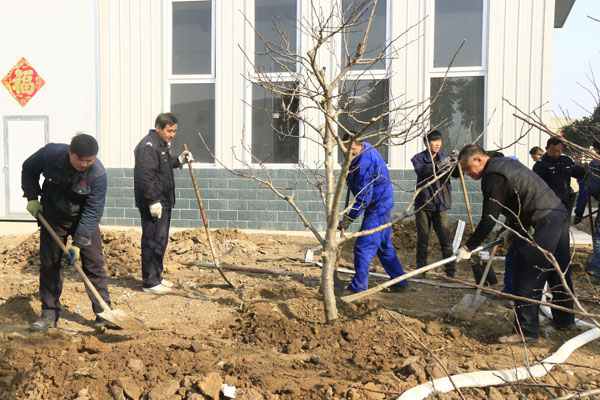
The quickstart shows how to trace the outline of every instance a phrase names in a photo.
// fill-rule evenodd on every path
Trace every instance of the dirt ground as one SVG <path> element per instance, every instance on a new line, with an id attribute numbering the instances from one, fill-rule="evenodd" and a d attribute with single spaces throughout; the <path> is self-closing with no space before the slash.
<path id="1" fill-rule="evenodd" d="M 26 329 L 41 311 L 37 298 L 39 258 L 37 254 L 39 235 L 0 237 L 0 399 L 218 399 L 222 382 L 237 387 L 237 399 L 392 399 L 410 388 L 434 378 L 462 372 L 520 366 L 546 357 L 576 332 L 557 332 L 545 324 L 541 341 L 531 347 L 498 345 L 496 337 L 510 333 L 511 311 L 491 298 L 472 322 L 453 320 L 447 313 L 468 291 L 414 283 L 403 293 L 382 293 L 355 305 L 340 305 L 341 319 L 333 324 L 325 324 L 319 289 L 319 267 L 303 262 L 303 250 L 316 244 L 309 237 L 255 234 L 226 230 L 214 231 L 224 265 L 275 270 L 278 275 L 237 272 L 225 272 L 239 288 L 236 292 L 224 285 L 219 274 L 203 265 L 211 261 L 206 239 L 201 229 L 172 233 L 166 263 L 166 278 L 177 284 L 173 295 L 157 296 L 141 292 L 139 235 L 137 231 L 103 231 L 104 246 L 113 306 L 142 319 L 147 329 L 139 332 L 115 331 L 95 332 L 91 324 L 92 312 L 83 285 L 71 269 L 67 268 L 62 300 L 64 311 L 58 327 L 45 334 L 33 334 Z M 565 365 L 559 366 L 545 379 L 487 389 L 462 390 L 465 399 L 544 399 L 600 387 L 600 344 L 594 342 L 576 351 Z M 395 228 L 395 242 L 401 261 L 410 269 L 415 253 L 414 223 Z M 578 292 L 590 310 L 599 311 L 600 294 L 579 269 L 586 254 L 576 256 L 574 264 Z M 341 266 L 352 268 L 351 244 L 344 251 Z M 460 266 L 459 277 L 472 279 L 469 265 Z M 456 392 L 436 397 L 444 400 L 461 398 Z M 440 258 L 433 239 L 430 260 Z M 430 274 L 428 279 L 444 282 L 443 278 Z M 496 271 L 503 271 L 502 263 L 496 263 Z"/>

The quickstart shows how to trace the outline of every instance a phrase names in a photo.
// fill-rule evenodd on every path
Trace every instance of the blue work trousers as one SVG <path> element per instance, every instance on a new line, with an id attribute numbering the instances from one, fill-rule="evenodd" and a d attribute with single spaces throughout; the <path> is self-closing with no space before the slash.
<path id="1" fill-rule="evenodd" d="M 381 231 L 365 236 L 360 237 L 356 240 L 354 248 L 354 257 L 355 275 L 349 287 L 349 289 L 355 292 L 363 291 L 368 289 L 368 282 L 369 266 L 373 258 L 377 255 L 383 267 L 388 275 L 392 278 L 404 274 L 403 267 L 398 258 L 392 240 L 392 228 L 390 227 Z M 364 217 L 361 227 L 361 231 L 372 229 L 381 225 L 387 223 L 391 220 L 391 212 L 387 212 L 383 214 L 372 213 L 367 211 Z M 405 280 L 398 285 L 403 286 L 408 285 Z"/>

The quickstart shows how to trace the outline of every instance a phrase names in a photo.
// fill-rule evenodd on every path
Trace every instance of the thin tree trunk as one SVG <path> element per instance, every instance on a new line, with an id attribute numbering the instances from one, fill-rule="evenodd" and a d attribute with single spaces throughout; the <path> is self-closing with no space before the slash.
<path id="1" fill-rule="evenodd" d="M 325 310 L 325 314 L 327 322 L 332 322 L 338 318 L 338 314 L 335 294 L 334 289 L 334 273 L 337 261 L 337 250 L 327 242 L 327 246 L 323 253 L 323 267 L 321 277 L 322 291 Z M 335 240 L 334 236 L 333 240 Z"/>

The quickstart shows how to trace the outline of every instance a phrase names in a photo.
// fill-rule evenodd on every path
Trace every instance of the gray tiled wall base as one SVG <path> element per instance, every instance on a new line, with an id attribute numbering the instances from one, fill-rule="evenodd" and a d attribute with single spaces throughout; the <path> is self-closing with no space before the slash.
<path id="1" fill-rule="evenodd" d="M 208 169 L 196 171 L 196 176 L 201 189 L 211 228 L 233 228 L 299 231 L 305 229 L 296 214 L 286 202 L 277 198 L 270 189 L 261 187 L 256 182 L 240 178 L 224 170 Z M 108 195 L 102 224 L 109 225 L 140 226 L 139 212 L 134 204 L 133 185 L 133 169 L 108 169 Z M 325 217 L 319 192 L 306 181 L 305 174 L 294 170 L 270 170 L 269 174 L 277 187 L 293 190 L 296 201 L 307 217 L 320 229 L 324 229 Z M 178 171 L 175 174 L 177 200 L 172 219 L 172 227 L 201 227 L 201 221 L 192 185 L 187 171 Z M 396 209 L 401 210 L 405 209 L 412 196 L 415 183 L 415 176 L 413 171 L 392 170 L 391 175 L 394 185 Z M 466 218 L 466 209 L 458 182 L 453 182 L 453 207 L 450 211 L 451 217 Z M 481 196 L 478 183 L 470 180 L 468 187 L 470 193 L 474 218 L 479 217 L 481 210 Z"/>

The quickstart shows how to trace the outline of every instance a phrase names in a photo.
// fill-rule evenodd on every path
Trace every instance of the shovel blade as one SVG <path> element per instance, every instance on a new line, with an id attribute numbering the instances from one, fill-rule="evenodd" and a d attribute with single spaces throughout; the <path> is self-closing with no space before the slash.
<path id="1" fill-rule="evenodd" d="M 464 320 L 472 320 L 478 310 L 486 301 L 486 297 L 480 295 L 472 294 L 467 294 L 462 298 L 460 302 L 453 306 L 451 310 L 451 314 L 454 318 Z"/>
<path id="2" fill-rule="evenodd" d="M 139 320 L 130 316 L 122 310 L 114 309 L 110 310 L 106 310 L 98 314 L 100 317 L 124 330 L 130 330 L 134 331 L 138 330 L 142 330 L 144 327 L 143 323 Z"/>

